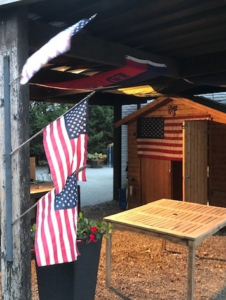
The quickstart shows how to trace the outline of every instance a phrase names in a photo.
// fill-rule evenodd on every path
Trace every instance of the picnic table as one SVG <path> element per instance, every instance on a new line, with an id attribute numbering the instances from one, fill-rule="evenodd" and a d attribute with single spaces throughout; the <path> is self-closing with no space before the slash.
<path id="1" fill-rule="evenodd" d="M 188 202 L 184 202 L 170 199 L 162 199 L 145 205 L 110 216 L 104 218 L 104 221 L 111 222 L 115 229 L 124 230 L 140 233 L 159 238 L 188 247 L 187 299 L 188 300 L 193 300 L 195 281 L 195 249 L 204 239 L 214 234 L 226 225 L 226 208 L 217 207 Z M 111 287 L 111 251 L 112 241 L 110 236 L 106 243 L 106 283 L 107 287 Z"/>

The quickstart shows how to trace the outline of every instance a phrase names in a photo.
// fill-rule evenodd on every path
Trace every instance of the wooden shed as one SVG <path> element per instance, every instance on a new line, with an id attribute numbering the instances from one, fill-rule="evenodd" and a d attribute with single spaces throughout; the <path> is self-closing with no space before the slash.
<path id="1" fill-rule="evenodd" d="M 131 208 L 141 205 L 163 198 L 167 198 L 217 206 L 226 207 L 226 106 L 211 100 L 199 97 L 194 97 L 189 99 L 178 97 L 160 97 L 115 124 L 116 128 L 126 123 L 128 126 L 128 206 Z"/>

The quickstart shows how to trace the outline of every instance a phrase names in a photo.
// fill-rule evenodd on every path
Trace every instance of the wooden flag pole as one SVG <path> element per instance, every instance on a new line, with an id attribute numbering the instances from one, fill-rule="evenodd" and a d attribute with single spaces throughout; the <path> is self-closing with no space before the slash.
<path id="1" fill-rule="evenodd" d="M 37 206 L 39 199 L 37 202 L 22 214 L 12 222 L 12 226 L 13 225 L 20 219 L 34 208 Z M 81 171 L 88 166 L 86 165 L 82 167 L 75 171 L 75 174 L 79 173 Z"/>
<path id="2" fill-rule="evenodd" d="M 12 155 L 21 148 L 37 136 L 43 132 L 44 128 L 42 129 L 30 138 L 23 143 L 18 147 L 11 152 L 10 155 Z M 87 96 L 84 98 L 78 103 L 62 115 L 55 120 L 55 121 L 57 120 L 73 109 L 74 107 L 80 104 L 83 100 L 88 99 L 95 94 L 95 91 L 92 92 Z"/>

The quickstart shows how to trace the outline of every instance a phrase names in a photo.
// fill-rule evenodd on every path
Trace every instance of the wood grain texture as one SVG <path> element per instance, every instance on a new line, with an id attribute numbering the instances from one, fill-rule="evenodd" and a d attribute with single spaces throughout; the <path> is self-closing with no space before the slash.
<path id="1" fill-rule="evenodd" d="M 165 199 L 162 199 L 118 214 L 103 218 L 107 221 L 110 221 L 114 224 L 125 225 L 130 228 L 134 228 L 144 229 L 150 232 L 165 234 L 177 238 L 182 239 L 193 240 L 198 244 L 206 237 L 213 234 L 226 225 L 226 208 L 207 206 L 198 204 Z"/>

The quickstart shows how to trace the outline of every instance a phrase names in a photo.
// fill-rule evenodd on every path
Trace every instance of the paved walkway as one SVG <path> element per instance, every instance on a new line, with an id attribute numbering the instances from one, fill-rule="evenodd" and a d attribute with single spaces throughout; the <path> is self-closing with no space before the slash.
<path id="1" fill-rule="evenodd" d="M 105 167 L 101 168 L 87 168 L 86 171 L 86 175 L 87 181 L 85 182 L 77 182 L 80 186 L 80 191 L 81 207 L 84 206 L 98 204 L 104 202 L 113 200 L 113 168 L 109 167 Z"/>
<path id="2" fill-rule="evenodd" d="M 87 167 L 86 172 L 87 182 L 77 182 L 80 186 L 80 192 L 81 206 L 93 205 L 98 204 L 104 202 L 113 200 L 113 168 L 105 166 L 102 168 L 93 168 Z M 49 181 L 51 177 L 50 176 L 49 171 L 47 167 L 36 167 L 36 179 L 39 180 Z"/>

